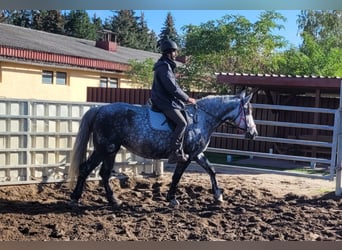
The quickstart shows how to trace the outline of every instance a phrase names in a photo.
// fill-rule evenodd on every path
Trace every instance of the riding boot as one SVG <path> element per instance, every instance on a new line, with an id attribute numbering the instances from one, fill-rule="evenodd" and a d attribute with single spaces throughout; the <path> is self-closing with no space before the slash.
<path id="1" fill-rule="evenodd" d="M 177 150 L 172 152 L 168 159 L 168 163 L 171 164 L 173 164 L 179 162 L 184 162 L 188 161 L 189 157 L 189 155 L 184 153 L 183 150 L 179 149 Z"/>
<path id="2" fill-rule="evenodd" d="M 189 159 L 189 155 L 184 153 L 183 149 L 182 148 L 182 139 L 177 138 L 175 144 L 174 148 L 168 159 L 168 163 L 171 164 L 173 164 L 177 162 L 185 162 Z"/>

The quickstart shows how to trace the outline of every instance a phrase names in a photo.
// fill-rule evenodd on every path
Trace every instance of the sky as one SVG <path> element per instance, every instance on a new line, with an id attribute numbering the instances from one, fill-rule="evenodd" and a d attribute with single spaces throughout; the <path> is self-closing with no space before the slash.
<path id="1" fill-rule="evenodd" d="M 208 21 L 221 19 L 225 15 L 229 14 L 234 15 L 240 15 L 246 17 L 249 21 L 253 23 L 258 20 L 260 14 L 264 10 L 135 10 L 136 16 L 140 16 L 142 11 L 144 13 L 146 22 L 148 27 L 154 31 L 158 35 L 164 25 L 168 11 L 172 14 L 177 32 L 179 35 L 183 35 L 182 27 L 190 24 L 195 25 L 199 25 Z M 290 43 L 288 44 L 298 47 L 302 42 L 300 37 L 298 34 L 297 16 L 300 14 L 300 10 L 275 10 L 281 14 L 288 20 L 285 22 L 278 21 L 285 27 L 281 30 L 274 30 L 274 34 L 281 35 Z M 104 21 L 107 18 L 112 16 L 113 14 L 111 10 L 87 10 L 91 18 L 94 13 Z"/>

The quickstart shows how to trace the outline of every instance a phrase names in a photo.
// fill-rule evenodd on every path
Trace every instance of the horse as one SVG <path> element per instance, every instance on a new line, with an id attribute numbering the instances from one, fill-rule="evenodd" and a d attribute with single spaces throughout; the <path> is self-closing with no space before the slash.
<path id="1" fill-rule="evenodd" d="M 108 203 L 118 208 L 123 202 L 115 196 L 109 184 L 110 177 L 115 161 L 115 157 L 121 146 L 125 147 L 129 151 L 146 159 L 167 159 L 171 151 L 172 125 L 158 129 L 150 124 L 151 105 L 136 105 L 123 102 L 116 102 L 89 109 L 82 117 L 72 152 L 71 160 L 69 168 L 69 180 L 73 190 L 70 196 L 70 204 L 78 206 L 86 179 L 91 172 L 101 163 L 100 174 Z M 210 95 L 198 99 L 196 104 L 187 104 L 184 110 L 189 122 L 184 136 L 183 151 L 190 156 L 186 162 L 177 162 L 166 198 L 170 206 L 176 206 L 180 204 L 176 197 L 177 186 L 184 172 L 192 161 L 198 163 L 210 176 L 212 191 L 215 201 L 223 202 L 222 190 L 218 187 L 215 170 L 204 153 L 209 144 L 212 133 L 222 124 L 226 122 L 235 127 L 249 139 L 254 139 L 258 132 L 252 114 L 252 107 L 250 103 L 253 94 L 247 96 L 244 90 L 238 95 Z M 92 153 L 86 158 L 87 149 L 91 134 L 94 148 Z M 73 184 L 77 179 L 76 185 Z"/>

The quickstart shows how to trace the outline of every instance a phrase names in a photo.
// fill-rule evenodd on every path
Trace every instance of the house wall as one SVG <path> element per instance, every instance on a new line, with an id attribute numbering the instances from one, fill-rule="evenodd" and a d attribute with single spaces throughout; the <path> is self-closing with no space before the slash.
<path id="1" fill-rule="evenodd" d="M 113 74 L 109 72 L 103 72 L 80 69 L 80 70 L 40 65 L 35 65 L 2 61 L 0 64 L 0 98 L 7 98 L 31 99 L 61 101 L 67 101 L 84 102 L 87 98 L 87 87 L 100 87 L 100 77 L 103 76 L 115 78 L 119 78 L 119 86 L 122 76 L 118 74 Z M 60 85 L 56 84 L 56 77 L 54 73 L 54 79 L 53 84 L 46 84 L 42 83 L 42 70 L 53 71 L 55 74 L 57 70 L 58 71 L 67 73 L 67 85 Z"/>

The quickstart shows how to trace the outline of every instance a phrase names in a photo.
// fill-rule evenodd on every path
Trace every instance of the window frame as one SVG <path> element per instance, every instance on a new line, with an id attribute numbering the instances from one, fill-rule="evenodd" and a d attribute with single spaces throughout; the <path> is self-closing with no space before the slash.
<path id="1" fill-rule="evenodd" d="M 59 85 L 64 86 L 68 85 L 68 79 L 67 72 L 57 71 L 56 72 L 56 85 Z M 64 74 L 64 77 L 63 78 L 59 78 L 58 75 L 60 74 Z M 64 82 L 60 82 L 61 79 L 65 81 Z"/>
<path id="2" fill-rule="evenodd" d="M 48 70 L 42 70 L 42 83 L 45 84 L 51 84 L 51 86 L 54 82 L 54 71 Z M 48 76 L 47 75 L 51 77 L 49 78 L 45 77 Z M 51 81 L 46 81 L 44 80 L 48 80 L 47 79 Z"/>
<path id="3" fill-rule="evenodd" d="M 103 88 L 118 88 L 119 86 L 119 80 L 118 78 L 110 77 L 100 76 L 100 87 Z"/>

